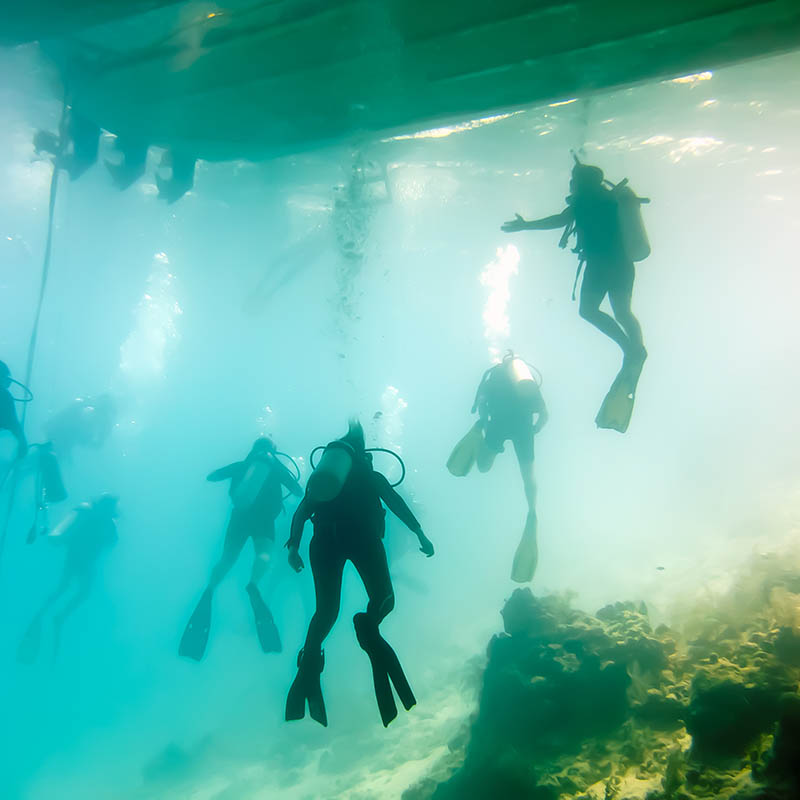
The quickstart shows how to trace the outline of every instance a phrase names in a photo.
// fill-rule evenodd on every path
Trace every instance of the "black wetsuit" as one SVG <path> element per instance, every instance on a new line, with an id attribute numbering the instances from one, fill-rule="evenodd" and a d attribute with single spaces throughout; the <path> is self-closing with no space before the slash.
<path id="1" fill-rule="evenodd" d="M 274 522 L 283 509 L 282 487 L 286 486 L 289 490 L 299 494 L 297 483 L 285 468 L 273 458 L 270 472 L 251 505 L 246 508 L 233 507 L 225 537 L 224 550 L 235 548 L 238 552 L 250 536 L 254 540 L 267 539 L 274 542 L 275 530 Z M 217 470 L 209 477 L 215 481 L 230 479 L 229 495 L 233 499 L 252 462 L 251 458 L 243 461 L 233 463 Z"/>
<path id="2" fill-rule="evenodd" d="M 601 188 L 594 191 L 575 194 L 569 201 L 573 211 L 577 233 L 579 253 L 586 263 L 581 292 L 603 295 L 609 292 L 617 291 L 630 295 L 632 291 L 635 273 L 633 263 L 625 253 L 619 221 L 617 203 L 610 191 Z"/>
<path id="3" fill-rule="evenodd" d="M 532 388 L 531 399 L 527 400 L 519 396 L 512 381 L 506 364 L 499 364 L 488 371 L 479 387 L 477 401 L 481 418 L 486 420 L 484 435 L 486 444 L 492 451 L 499 453 L 503 451 L 505 441 L 511 440 L 520 462 L 532 462 L 534 458 L 534 433 L 533 414 L 542 412 L 543 408 L 542 399 L 538 387 Z"/>
<path id="4" fill-rule="evenodd" d="M 316 610 L 309 627 L 306 649 L 310 651 L 318 650 L 338 617 L 344 566 L 349 559 L 354 564 L 363 582 L 369 598 L 367 613 L 377 624 L 394 608 L 394 594 L 382 539 L 385 528 L 385 510 L 382 502 L 413 531 L 418 532 L 421 526 L 403 499 L 397 494 L 383 475 L 373 470 L 369 457 L 357 456 L 342 490 L 334 500 L 313 504 L 311 515 L 314 533 L 310 546 L 310 563 L 315 584 Z M 298 545 L 303 526 L 293 521 L 291 545 Z M 298 520 L 304 522 L 308 511 L 305 500 L 297 510 Z"/>

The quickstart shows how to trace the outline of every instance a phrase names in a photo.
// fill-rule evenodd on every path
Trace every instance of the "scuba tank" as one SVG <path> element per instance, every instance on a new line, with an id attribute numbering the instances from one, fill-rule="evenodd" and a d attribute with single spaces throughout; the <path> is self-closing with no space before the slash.
<path id="1" fill-rule="evenodd" d="M 522 405 L 532 407 L 538 405 L 539 391 L 541 376 L 538 382 L 534 376 L 532 367 L 524 360 L 509 350 L 503 359 L 503 364 L 507 366 L 507 373 L 510 379 L 513 393 Z"/>
<path id="2" fill-rule="evenodd" d="M 308 480 L 306 491 L 310 498 L 317 502 L 326 502 L 335 499 L 341 491 L 352 467 L 355 452 L 349 444 L 340 440 L 336 440 L 329 443 L 324 449 L 321 459 Z"/>
<path id="3" fill-rule="evenodd" d="M 641 205 L 650 202 L 649 198 L 638 197 L 628 184 L 628 179 L 627 178 L 612 187 L 611 192 L 617 203 L 619 225 L 624 249 L 627 256 L 631 261 L 636 262 L 646 259 L 651 254 L 651 249 L 641 212 Z"/>
<path id="4" fill-rule="evenodd" d="M 64 485 L 59 464 L 51 444 L 39 446 L 39 479 L 41 483 L 42 498 L 45 504 L 57 503 L 66 499 L 68 495 Z"/>
<path id="5" fill-rule="evenodd" d="M 243 477 L 231 494 L 232 503 L 235 508 L 244 511 L 251 507 L 272 471 L 272 458 L 255 457 L 247 467 Z"/>
<path id="6" fill-rule="evenodd" d="M 533 376 L 531 369 L 525 361 L 511 353 L 504 358 L 504 361 L 510 361 L 509 370 L 514 393 L 520 401 L 529 404 L 535 401 L 538 395 L 538 385 Z"/>
<path id="7" fill-rule="evenodd" d="M 30 544 L 34 542 L 37 536 L 47 534 L 49 527 L 49 504 L 63 502 L 68 496 L 63 480 L 59 464 L 51 442 L 32 445 L 38 450 L 36 481 L 36 503 L 33 523 L 26 538 L 26 542 Z"/>

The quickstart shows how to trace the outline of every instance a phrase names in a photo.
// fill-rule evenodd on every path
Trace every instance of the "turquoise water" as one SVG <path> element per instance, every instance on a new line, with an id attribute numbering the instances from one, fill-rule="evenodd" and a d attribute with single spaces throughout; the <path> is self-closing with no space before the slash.
<path id="1" fill-rule="evenodd" d="M 92 595 L 67 623 L 57 659 L 46 648 L 32 667 L 16 664 L 16 648 L 32 616 L 58 577 L 60 554 L 46 543 L 24 544 L 33 511 L 31 477 L 22 477 L 1 565 L 4 795 L 13 798 L 393 798 L 430 773 L 473 710 L 486 641 L 502 626 L 498 611 L 511 592 L 510 563 L 524 520 L 524 499 L 512 455 L 501 456 L 490 474 L 454 479 L 443 468 L 450 450 L 471 424 L 469 411 L 477 381 L 495 353 L 512 346 L 541 369 L 551 420 L 537 441 L 540 561 L 533 592 L 571 591 L 587 610 L 621 599 L 646 600 L 654 619 L 665 620 L 695 598 L 726 590 L 739 570 L 761 554 L 796 547 L 800 495 L 796 246 L 800 201 L 800 56 L 790 55 L 550 106 L 520 109 L 470 125 L 356 142 L 267 163 L 199 163 L 193 192 L 169 207 L 155 196 L 153 151 L 146 176 L 125 193 L 116 192 L 101 164 L 59 189 L 51 277 L 44 306 L 27 426 L 30 441 L 40 441 L 48 418 L 76 397 L 111 391 L 121 404 L 118 425 L 101 449 L 78 449 L 64 468 L 71 499 L 51 511 L 56 520 L 73 505 L 107 490 L 120 494 L 119 544 L 104 557 Z M 258 650 L 246 595 L 249 550 L 217 593 L 209 651 L 201 665 L 177 659 L 177 641 L 221 546 L 228 505 L 225 489 L 203 479 L 210 470 L 244 456 L 256 435 L 267 433 L 306 467 L 310 449 L 342 434 L 353 413 L 363 421 L 369 442 L 401 451 L 410 470 L 402 490 L 438 550 L 430 561 L 417 552 L 413 537 L 395 520 L 387 534 L 398 605 L 382 627 L 401 657 L 420 704 L 384 731 L 377 716 L 367 660 L 355 643 L 350 618 L 366 601 L 354 571 L 347 572 L 341 617 L 326 645 L 325 693 L 331 727 L 282 722 L 283 705 L 314 602 L 310 576 L 291 574 L 279 545 L 264 590 L 282 633 L 286 652 L 268 657 Z M 573 149 L 653 200 L 644 212 L 654 254 L 638 266 L 634 303 L 650 353 L 627 435 L 597 430 L 592 420 L 620 361 L 615 347 L 579 318 L 570 294 L 576 257 L 557 248 L 558 232 L 502 234 L 498 226 L 518 212 L 531 219 L 562 209 Z M 33 156 L 33 130 L 57 127 L 60 111 L 33 49 L 0 52 L 0 174 L 5 189 L 0 200 L 0 357 L 22 376 L 44 245 L 51 165 Z M 358 206 L 340 204 L 357 155 L 378 165 L 375 189 Z M 292 504 L 278 522 L 277 545 L 287 536 Z M 3 433 L 4 460 L 14 451 Z"/>

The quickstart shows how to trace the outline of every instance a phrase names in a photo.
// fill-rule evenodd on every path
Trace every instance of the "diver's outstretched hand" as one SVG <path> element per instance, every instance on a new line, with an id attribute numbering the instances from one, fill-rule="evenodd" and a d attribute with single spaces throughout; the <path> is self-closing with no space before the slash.
<path id="1" fill-rule="evenodd" d="M 501 231 L 509 233 L 518 232 L 526 229 L 527 223 L 525 219 L 520 214 L 515 214 L 515 219 L 505 222 L 501 227 Z"/>
<path id="2" fill-rule="evenodd" d="M 293 570 L 298 573 L 304 569 L 304 563 L 297 549 L 298 548 L 289 548 L 288 555 L 288 563 Z"/>
<path id="3" fill-rule="evenodd" d="M 418 537 L 420 545 L 420 551 L 427 557 L 432 557 L 434 554 L 434 547 L 431 541 L 420 531 L 418 534 Z"/>

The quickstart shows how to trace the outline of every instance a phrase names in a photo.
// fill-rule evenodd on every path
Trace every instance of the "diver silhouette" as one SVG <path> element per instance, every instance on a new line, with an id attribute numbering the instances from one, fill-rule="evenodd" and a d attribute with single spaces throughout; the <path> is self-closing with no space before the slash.
<path id="1" fill-rule="evenodd" d="M 46 536 L 49 542 L 65 547 L 65 556 L 60 579 L 54 591 L 48 596 L 30 624 L 19 646 L 18 661 L 29 664 L 36 660 L 39 652 L 42 622 L 45 614 L 51 606 L 68 593 L 73 584 L 77 584 L 77 590 L 59 613 L 53 617 L 54 635 L 54 656 L 58 653 L 63 623 L 88 598 L 94 579 L 97 563 L 103 552 L 115 544 L 117 540 L 116 522 L 118 497 L 105 493 L 90 503 L 82 503 Z"/>
<path id="2" fill-rule="evenodd" d="M 254 557 L 250 580 L 246 587 L 254 615 L 257 634 L 263 653 L 280 652 L 282 648 L 279 633 L 271 613 L 258 588 L 258 584 L 269 568 L 275 535 L 275 520 L 283 509 L 282 487 L 296 496 L 302 496 L 302 491 L 297 481 L 278 460 L 276 447 L 272 439 L 264 437 L 256 440 L 246 458 L 216 470 L 207 476 L 207 480 L 213 482 L 231 480 L 229 494 L 233 505 L 223 547 L 223 553 L 211 571 L 211 576 L 198 604 L 187 625 L 179 646 L 179 654 L 200 661 L 205 653 L 210 629 L 213 592 L 236 562 L 247 540 L 253 539 Z"/>
<path id="3" fill-rule="evenodd" d="M 534 477 L 534 437 L 547 423 L 549 416 L 540 388 L 526 362 L 509 350 L 500 363 L 494 365 L 483 374 L 477 390 L 471 413 L 479 412 L 479 420 L 455 447 L 447 463 L 448 469 L 455 476 L 466 476 L 476 463 L 480 472 L 485 473 L 490 470 L 497 455 L 503 452 L 506 441 L 511 441 L 516 455 L 528 508 L 523 534 L 514 558 L 511 575 L 513 581 L 524 583 L 533 579 L 538 561 L 536 497 L 536 485 Z"/>
<path id="4" fill-rule="evenodd" d="M 647 356 L 640 325 L 631 308 L 635 274 L 634 261 L 642 260 L 650 251 L 640 217 L 639 204 L 648 199 L 635 197 L 625 181 L 609 188 L 600 168 L 580 163 L 577 159 L 572 171 L 567 207 L 558 214 L 535 220 L 526 220 L 518 214 L 502 225 L 501 230 L 508 233 L 530 230 L 565 229 L 559 246 L 565 247 L 572 232 L 577 234 L 577 251 L 580 260 L 576 282 L 583 264 L 585 268 L 580 295 L 579 314 L 587 321 L 615 342 L 623 351 L 623 366 L 596 420 L 599 427 L 609 427 L 623 432 L 627 429 L 638 379 Z M 600 306 L 607 294 L 614 317 L 600 310 Z"/>
<path id="5" fill-rule="evenodd" d="M 327 715 L 320 685 L 320 677 L 324 664 L 323 642 L 332 629 L 339 613 L 344 565 L 349 560 L 356 567 L 369 597 L 366 612 L 356 614 L 353 621 L 358 642 L 370 659 L 376 698 L 383 724 L 387 727 L 397 714 L 392 685 L 407 711 L 417 702 L 396 654 L 380 633 L 379 624 L 394 609 L 395 597 L 382 539 L 385 527 L 385 504 L 418 538 L 421 552 L 430 558 L 435 551 L 411 510 L 385 477 L 373 469 L 371 456 L 365 447 L 363 428 L 353 420 L 345 436 L 328 444 L 315 471 L 309 479 L 305 495 L 293 517 L 290 538 L 287 543 L 289 564 L 298 573 L 305 567 L 298 551 L 305 523 L 311 519 L 314 531 L 309 551 L 316 596 L 316 610 L 310 622 L 304 646 L 298 654 L 298 672 L 287 696 L 285 720 L 303 719 L 307 702 L 310 717 L 326 727 Z"/>

